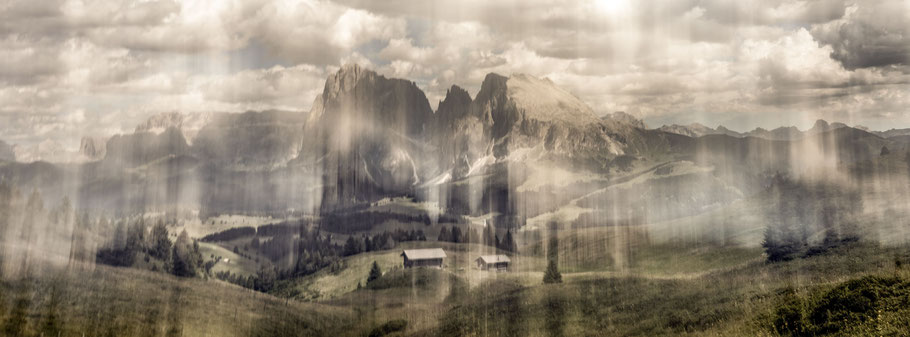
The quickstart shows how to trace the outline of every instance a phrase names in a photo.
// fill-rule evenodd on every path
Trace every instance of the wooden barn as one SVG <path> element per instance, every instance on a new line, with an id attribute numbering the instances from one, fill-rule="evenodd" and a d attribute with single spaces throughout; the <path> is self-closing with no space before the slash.
<path id="1" fill-rule="evenodd" d="M 405 268 L 420 267 L 430 267 L 443 268 L 443 261 L 447 256 L 442 248 L 433 248 L 431 249 L 418 249 L 404 250 L 401 255 L 403 258 L 403 264 Z"/>
<path id="2" fill-rule="evenodd" d="M 511 264 L 511 261 L 509 257 L 505 255 L 484 255 L 486 256 L 481 256 L 475 260 L 479 269 L 484 270 L 495 270 L 499 271 L 504 270 L 508 270 Z"/>

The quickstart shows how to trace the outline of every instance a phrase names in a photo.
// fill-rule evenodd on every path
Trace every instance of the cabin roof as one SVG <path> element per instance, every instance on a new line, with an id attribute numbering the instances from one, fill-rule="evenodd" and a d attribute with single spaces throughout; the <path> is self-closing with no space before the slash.
<path id="1" fill-rule="evenodd" d="M 511 261 L 509 257 L 505 255 L 487 255 L 481 256 L 477 259 L 487 264 L 498 263 L 510 263 Z"/>
<path id="2" fill-rule="evenodd" d="M 444 258 L 447 256 L 443 249 L 439 248 L 432 248 L 430 249 L 416 249 L 404 250 L 401 255 L 405 257 L 410 260 L 440 259 Z"/>

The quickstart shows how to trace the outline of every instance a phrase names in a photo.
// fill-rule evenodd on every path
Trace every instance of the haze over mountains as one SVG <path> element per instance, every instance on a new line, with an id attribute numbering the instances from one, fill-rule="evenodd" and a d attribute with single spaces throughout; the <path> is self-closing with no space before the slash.
<path id="1" fill-rule="evenodd" d="M 650 220 L 693 214 L 757 192 L 769 176 L 782 171 L 796 175 L 823 170 L 848 170 L 877 157 L 884 151 L 903 153 L 909 142 L 900 130 L 877 133 L 819 120 L 814 127 L 804 132 L 792 127 L 739 133 L 722 127 L 714 129 L 698 124 L 647 129 L 640 120 L 621 112 L 599 117 L 588 105 L 546 79 L 520 74 L 509 77 L 489 73 L 475 96 L 453 85 L 434 112 L 425 95 L 413 81 L 388 78 L 356 65 L 346 65 L 329 77 L 309 113 L 270 111 L 229 114 L 161 114 L 136 127 L 135 132 L 104 139 L 88 136 L 83 139 L 77 158 L 63 161 L 76 164 L 50 164 L 40 161 L 64 156 L 22 155 L 13 147 L 0 145 L 0 175 L 23 186 L 72 196 L 80 208 L 176 212 L 183 209 L 201 210 L 202 214 L 316 214 L 336 211 L 388 197 L 407 196 L 438 205 L 441 212 L 472 215 L 498 214 L 521 221 L 540 222 L 545 216 L 564 215 L 579 222 L 615 207 L 651 207 Z M 647 190 L 611 187 L 636 178 Z M 631 221 L 634 215 L 611 212 L 608 221 Z M 666 202 L 687 195 L 694 199 L 686 202 Z"/>
<path id="2" fill-rule="evenodd" d="M 815 134 L 849 126 L 845 124 L 837 122 L 829 123 L 824 120 L 817 120 L 813 127 L 804 131 L 800 130 L 794 126 L 776 128 L 771 130 L 767 130 L 762 128 L 757 128 L 748 132 L 739 132 L 728 129 L 720 124 L 717 128 L 712 128 L 698 123 L 694 123 L 686 125 L 663 125 L 658 130 L 694 137 L 700 137 L 706 135 L 713 135 L 720 134 L 738 137 L 753 137 L 777 140 L 792 140 L 801 138 L 807 135 Z M 874 131 L 862 126 L 855 126 L 855 128 L 866 131 L 884 138 L 910 135 L 910 129 L 892 129 L 885 131 Z"/>

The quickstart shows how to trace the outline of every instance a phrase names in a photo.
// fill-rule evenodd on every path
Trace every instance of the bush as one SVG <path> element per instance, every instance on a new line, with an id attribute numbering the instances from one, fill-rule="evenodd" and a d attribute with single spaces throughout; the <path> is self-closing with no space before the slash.
<path id="1" fill-rule="evenodd" d="M 797 336 L 802 335 L 808 330 L 807 323 L 805 319 L 806 313 L 805 302 L 797 295 L 795 290 L 791 288 L 786 288 L 779 293 L 781 297 L 775 310 L 772 324 L 775 331 L 779 334 L 784 336 L 793 335 Z"/>
<path id="2" fill-rule="evenodd" d="M 868 276 L 845 282 L 824 294 L 816 303 L 809 317 L 810 321 L 817 327 L 817 332 L 824 334 L 844 331 L 859 323 L 867 322 L 876 318 L 880 311 L 893 311 L 910 306 L 910 284 L 901 282 L 898 278 L 890 277 Z"/>
<path id="3" fill-rule="evenodd" d="M 368 336 L 371 337 L 379 337 L 387 335 L 394 332 L 404 331 L 408 327 L 408 323 L 406 320 L 399 319 L 393 320 L 371 330 Z"/>
<path id="4" fill-rule="evenodd" d="M 882 322 L 882 317 L 905 317 L 910 306 L 910 282 L 905 282 L 895 277 L 868 276 L 861 278 L 847 281 L 829 290 L 817 293 L 810 299 L 803 299 L 790 287 L 779 292 L 780 298 L 775 308 L 771 324 L 776 333 L 787 336 L 822 335 L 854 335 L 862 331 L 873 331 L 883 327 L 901 325 L 901 322 Z"/>

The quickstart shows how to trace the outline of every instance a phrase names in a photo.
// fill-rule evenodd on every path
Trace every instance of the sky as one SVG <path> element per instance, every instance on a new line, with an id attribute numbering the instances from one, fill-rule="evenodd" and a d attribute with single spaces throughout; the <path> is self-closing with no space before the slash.
<path id="1" fill-rule="evenodd" d="M 621 110 L 643 119 L 651 127 L 698 122 L 743 131 L 787 125 L 809 128 L 817 118 L 880 129 L 910 128 L 910 1 L 767 0 L 763 1 L 673 0 L 661 1 L 605 0 L 572 2 L 543 0 L 443 1 L 180 0 L 105 1 L 65 0 L 0 0 L 0 140 L 17 144 L 34 144 L 51 139 L 74 149 L 82 136 L 104 137 L 128 132 L 152 115 L 167 112 L 193 113 L 280 109 L 308 112 L 326 77 L 344 64 L 355 62 L 387 76 L 414 80 L 435 107 L 452 85 L 462 86 L 475 96 L 486 73 L 522 73 L 548 78 L 579 97 L 601 115 Z"/>

